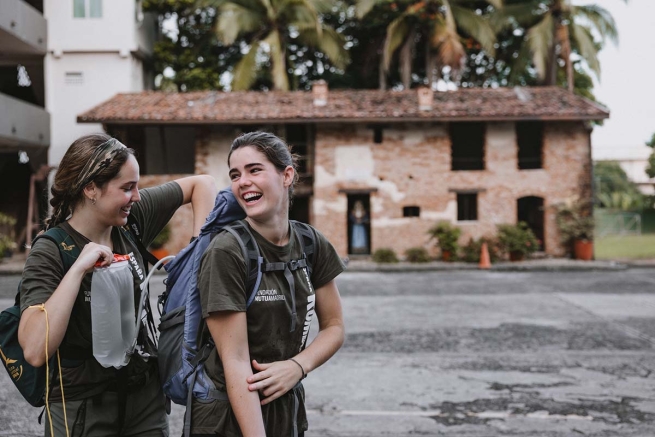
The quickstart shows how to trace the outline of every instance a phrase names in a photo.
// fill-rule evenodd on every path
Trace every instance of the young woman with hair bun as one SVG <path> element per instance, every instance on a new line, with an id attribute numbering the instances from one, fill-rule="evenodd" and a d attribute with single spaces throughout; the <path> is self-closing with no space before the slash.
<path id="1" fill-rule="evenodd" d="M 226 232 L 220 233 L 213 239 L 203 257 L 198 280 L 205 326 L 204 339 L 212 338 L 216 347 L 205 363 L 205 369 L 218 390 L 227 393 L 225 399 L 208 402 L 193 401 L 190 433 L 195 436 L 295 437 L 303 436 L 308 427 L 304 402 L 306 393 L 300 381 L 335 354 L 344 341 L 344 328 L 340 298 L 335 279 L 345 268 L 334 248 L 320 232 L 310 227 L 314 242 L 314 260 L 310 277 L 306 268 L 263 272 L 261 283 L 250 306 L 246 304 L 252 290 L 246 290 L 246 263 L 236 237 Z M 253 132 L 244 134 L 233 141 L 228 157 L 229 174 L 233 193 L 246 214 L 245 225 L 253 236 L 267 265 L 289 265 L 302 258 L 303 246 L 294 225 L 289 222 L 289 209 L 293 194 L 293 188 L 298 179 L 295 158 L 284 141 L 270 133 Z M 308 332 L 314 315 L 318 318 L 319 330 L 312 342 L 307 346 Z"/>

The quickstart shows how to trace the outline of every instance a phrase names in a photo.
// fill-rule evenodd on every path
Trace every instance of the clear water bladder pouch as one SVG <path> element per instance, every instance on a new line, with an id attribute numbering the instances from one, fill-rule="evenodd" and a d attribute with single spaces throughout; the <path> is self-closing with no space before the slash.
<path id="1" fill-rule="evenodd" d="M 96 267 L 93 273 L 91 289 L 91 311 L 93 356 L 104 367 L 122 368 L 129 362 L 131 354 L 130 350 L 136 337 L 136 325 L 134 291 L 134 282 L 129 261 L 129 256 L 115 255 L 113 263 L 107 267 Z"/>

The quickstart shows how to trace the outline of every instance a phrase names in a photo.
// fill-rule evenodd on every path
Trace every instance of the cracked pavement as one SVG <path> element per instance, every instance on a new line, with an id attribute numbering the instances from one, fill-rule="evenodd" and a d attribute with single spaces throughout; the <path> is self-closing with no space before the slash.
<path id="1" fill-rule="evenodd" d="M 653 437 L 655 421 L 655 269 L 632 269 L 602 272 L 511 272 L 455 271 L 398 273 L 362 272 L 343 273 L 337 281 L 343 298 L 347 337 L 343 348 L 335 357 L 304 380 L 310 428 L 305 437 L 444 436 L 480 437 L 487 436 L 555 437 L 588 436 Z M 21 400 L 4 372 L 0 376 L 0 436 L 44 435 L 36 419 L 40 411 Z M 0 279 L 0 303 L 8 307 L 18 279 Z M 171 436 L 180 435 L 183 408 L 175 406 L 171 418 Z M 153 296 L 161 293 L 161 278 L 154 277 Z M 315 322 L 310 336 L 316 334 L 317 326 Z"/>

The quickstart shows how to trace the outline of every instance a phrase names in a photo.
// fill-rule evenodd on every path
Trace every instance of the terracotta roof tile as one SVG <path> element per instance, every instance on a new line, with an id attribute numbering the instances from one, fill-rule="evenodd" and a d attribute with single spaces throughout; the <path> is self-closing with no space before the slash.
<path id="1" fill-rule="evenodd" d="M 601 106 L 558 87 L 533 87 L 529 88 L 478 88 L 434 93 L 434 102 L 430 111 L 419 111 L 417 90 L 399 91 L 355 90 L 330 90 L 326 106 L 314 106 L 312 92 L 229 92 L 211 91 L 180 93 L 168 93 L 152 91 L 117 95 L 109 100 L 78 116 L 78 122 L 95 123 L 207 123 L 211 124 L 261 122 L 273 123 L 309 121 L 316 122 L 336 122 L 378 121 L 391 122 L 441 120 L 506 120 L 527 119 L 560 120 L 597 120 L 609 117 L 609 111 Z"/>

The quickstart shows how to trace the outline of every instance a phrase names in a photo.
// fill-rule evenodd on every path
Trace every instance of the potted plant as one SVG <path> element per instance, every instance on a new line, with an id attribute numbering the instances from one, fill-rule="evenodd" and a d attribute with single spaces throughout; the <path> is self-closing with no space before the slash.
<path id="1" fill-rule="evenodd" d="M 16 219 L 9 215 L 0 212 L 0 261 L 4 258 L 8 258 L 12 256 L 14 251 L 17 247 L 17 245 L 13 238 L 14 234 L 13 230 L 16 223 Z"/>
<path id="2" fill-rule="evenodd" d="M 586 260 L 591 260 L 593 257 L 593 237 L 595 224 L 593 216 L 593 210 L 591 202 L 578 199 L 571 199 L 555 205 L 556 211 L 556 222 L 559 230 L 562 243 L 572 251 L 575 259 Z"/>
<path id="3" fill-rule="evenodd" d="M 516 225 L 508 224 L 502 224 L 497 226 L 498 230 L 498 236 L 497 234 L 498 243 L 504 252 L 508 253 L 510 261 L 519 261 L 524 259 L 537 250 L 538 246 L 538 240 L 526 222 L 520 222 Z"/>
<path id="4" fill-rule="evenodd" d="M 164 247 L 170 238 L 171 232 L 168 223 L 155 238 L 151 243 L 149 247 L 153 255 L 160 259 L 168 255 L 168 251 Z"/>
<path id="5" fill-rule="evenodd" d="M 447 221 L 441 221 L 428 230 L 428 234 L 430 235 L 430 239 L 434 239 L 441 252 L 442 260 L 447 262 L 455 259 L 459 247 L 458 242 L 461 233 L 461 229 L 453 225 Z"/>

